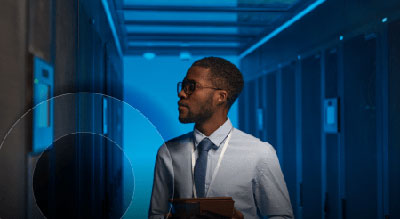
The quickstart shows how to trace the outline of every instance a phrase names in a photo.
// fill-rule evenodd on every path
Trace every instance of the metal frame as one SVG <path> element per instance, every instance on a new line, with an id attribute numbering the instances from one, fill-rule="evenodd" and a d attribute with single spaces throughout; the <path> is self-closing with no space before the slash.
<path id="1" fill-rule="evenodd" d="M 340 130 L 338 142 L 339 153 L 339 194 L 340 202 L 339 209 L 338 213 L 342 219 L 346 217 L 346 169 L 345 155 L 346 157 L 345 150 L 345 134 L 344 136 L 345 131 L 344 108 L 344 103 L 346 99 L 344 89 L 344 62 L 343 58 L 344 48 L 343 41 L 338 42 L 338 81 L 338 93 L 339 101 L 343 104 L 339 104 L 339 130 Z"/>
<path id="2" fill-rule="evenodd" d="M 377 43 L 377 61 L 376 83 L 377 109 L 376 113 L 377 123 L 377 128 L 376 132 L 377 136 L 377 154 L 378 186 L 377 190 L 379 195 L 378 196 L 378 206 L 377 217 L 385 217 L 390 215 L 389 208 L 389 155 L 388 157 L 389 149 L 389 73 L 389 57 L 388 24 L 384 23 L 378 27 L 377 34 L 378 34 Z"/>
<path id="3" fill-rule="evenodd" d="M 326 135 L 324 126 L 325 122 L 324 106 L 325 94 L 325 84 L 326 70 L 325 72 L 326 65 L 325 67 L 326 62 L 325 58 L 325 49 L 320 52 L 321 57 L 320 60 L 320 102 L 321 122 L 320 137 L 321 135 L 321 154 L 320 152 L 321 160 L 321 199 L 322 207 L 320 211 L 321 218 L 325 218 L 325 211 L 327 203 L 327 167 L 327 154 Z"/>

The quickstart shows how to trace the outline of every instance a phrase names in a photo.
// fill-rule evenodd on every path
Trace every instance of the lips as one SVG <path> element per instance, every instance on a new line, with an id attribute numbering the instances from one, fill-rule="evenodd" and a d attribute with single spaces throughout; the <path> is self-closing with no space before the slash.
<path id="1" fill-rule="evenodd" d="M 178 102 L 178 108 L 179 112 L 184 111 L 184 110 L 188 109 L 188 105 L 181 102 Z"/>
<path id="2" fill-rule="evenodd" d="M 187 108 L 183 106 L 179 106 L 178 109 L 179 112 L 182 112 L 186 110 Z"/>
<path id="3" fill-rule="evenodd" d="M 178 106 L 180 107 L 184 107 L 188 108 L 188 105 L 181 102 L 178 102 Z"/>

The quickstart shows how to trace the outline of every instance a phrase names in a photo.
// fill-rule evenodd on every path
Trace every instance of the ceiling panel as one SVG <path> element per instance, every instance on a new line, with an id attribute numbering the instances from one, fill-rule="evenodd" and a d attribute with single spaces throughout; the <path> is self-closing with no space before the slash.
<path id="1" fill-rule="evenodd" d="M 208 12 L 186 12 L 152 11 L 142 11 L 126 10 L 125 8 L 124 13 L 125 20 L 148 20 L 152 21 L 157 20 L 161 21 L 166 20 L 174 20 L 178 21 L 182 20 L 193 21 L 237 21 L 237 13 L 230 13 Z"/>
<path id="2" fill-rule="evenodd" d="M 118 25 L 119 31 L 125 54 L 140 54 L 147 51 L 162 54 L 178 54 L 182 51 L 205 55 L 218 52 L 230 55 L 237 55 L 266 35 L 271 32 L 305 8 L 314 1 L 302 0 L 208 0 L 123 0 L 115 0 L 123 2 L 116 13 L 121 14 L 118 18 Z"/>
<path id="3" fill-rule="evenodd" d="M 124 0 L 124 5 L 140 5 L 161 6 L 168 6 L 166 5 L 173 6 L 215 6 L 216 4 L 224 6 L 236 6 L 238 1 L 234 0 L 217 0 L 219 1 L 211 0 L 150 0 L 152 1 L 146 0 Z"/>

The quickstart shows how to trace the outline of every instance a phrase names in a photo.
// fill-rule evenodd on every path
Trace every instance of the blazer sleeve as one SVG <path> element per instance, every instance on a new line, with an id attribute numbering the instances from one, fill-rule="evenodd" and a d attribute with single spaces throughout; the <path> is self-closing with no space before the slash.
<path id="1" fill-rule="evenodd" d="M 253 193 L 256 204 L 259 211 L 263 216 L 268 216 L 268 218 L 272 218 L 276 219 L 281 218 L 293 218 L 292 208 L 288 192 L 282 171 L 281 170 L 275 149 L 271 145 L 267 143 L 267 147 L 264 153 L 260 153 L 261 156 L 257 165 L 257 169 L 255 178 L 253 182 Z"/>
<path id="2" fill-rule="evenodd" d="M 149 211 L 148 216 L 152 219 L 164 218 L 164 215 L 168 213 L 170 209 L 168 199 L 171 199 L 173 194 L 173 172 L 172 161 L 171 156 L 165 143 L 160 148 L 157 153 L 156 162 L 154 173 L 153 185 L 151 198 Z"/>

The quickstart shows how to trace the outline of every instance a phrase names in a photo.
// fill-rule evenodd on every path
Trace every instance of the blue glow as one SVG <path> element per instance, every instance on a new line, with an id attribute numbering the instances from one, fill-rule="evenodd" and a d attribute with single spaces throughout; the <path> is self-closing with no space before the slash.
<path id="1" fill-rule="evenodd" d="M 264 126 L 263 121 L 263 110 L 262 108 L 258 108 L 257 111 L 258 126 L 258 130 L 260 131 L 262 130 Z"/>
<path id="2" fill-rule="evenodd" d="M 382 19 L 382 22 L 385 23 L 387 21 L 387 17 L 386 17 Z"/>
<path id="3" fill-rule="evenodd" d="M 102 2 L 105 12 L 107 16 L 108 21 L 110 26 L 111 31 L 113 35 L 116 45 L 119 56 L 122 57 L 122 51 L 119 40 L 117 34 L 115 26 L 114 21 L 110 12 L 108 4 L 108 0 L 103 0 L 100 2 Z"/>
<path id="4" fill-rule="evenodd" d="M 126 165 L 124 168 L 125 175 L 128 175 L 131 170 L 133 169 L 134 175 L 134 181 L 131 181 L 130 178 L 124 178 L 124 187 L 129 188 L 134 187 L 134 196 L 131 203 L 131 197 L 124 196 L 125 200 L 124 199 L 125 204 L 131 204 L 124 218 L 147 218 L 147 210 L 149 207 L 152 188 L 155 160 L 158 148 L 162 145 L 164 141 L 153 124 L 139 111 L 124 103 L 123 111 L 124 117 L 123 139 L 124 151 L 131 162 L 132 169 Z"/>
<path id="5" fill-rule="evenodd" d="M 37 120 L 37 124 L 39 128 L 48 127 L 50 126 L 49 115 L 49 108 L 50 101 L 45 101 L 50 98 L 50 86 L 46 84 L 39 84 L 41 83 L 37 84 L 35 88 L 36 88 L 37 96 L 40 101 L 44 101 L 46 102 L 42 102 L 36 107 L 37 113 Z"/>
<path id="6" fill-rule="evenodd" d="M 186 52 L 181 52 L 180 55 L 180 59 L 183 60 L 190 60 L 192 58 L 190 53 Z"/>
<path id="7" fill-rule="evenodd" d="M 103 134 L 108 134 L 108 122 L 107 124 L 108 120 L 108 103 L 107 98 L 104 98 L 103 101 Z"/>
<path id="8" fill-rule="evenodd" d="M 53 89 L 54 83 L 53 72 L 53 68 L 50 64 L 43 60 L 37 57 L 34 57 L 34 72 L 33 105 L 39 104 L 33 109 L 33 125 L 32 123 L 33 131 L 32 129 L 33 138 L 32 153 L 40 153 L 45 149 L 52 144 L 53 140 L 53 101 L 45 101 L 53 96 Z"/>
<path id="9" fill-rule="evenodd" d="M 333 106 L 328 106 L 327 109 L 327 116 L 326 120 L 328 121 L 326 121 L 328 125 L 331 125 L 335 123 L 335 107 Z"/>
<path id="10" fill-rule="evenodd" d="M 308 13 L 313 10 L 319 5 L 325 2 L 325 0 L 317 0 L 317 1 L 312 4 L 311 4 L 305 9 L 299 13 L 279 27 L 263 38 L 255 44 L 250 47 L 241 54 L 239 55 L 239 59 L 241 59 L 252 52 L 278 34 L 293 24 L 293 23 L 301 18 Z"/>
<path id="11" fill-rule="evenodd" d="M 154 53 L 146 52 L 148 53 L 143 53 L 143 57 L 148 60 L 154 59 L 156 56 L 156 54 Z"/>
<path id="12" fill-rule="evenodd" d="M 338 38 L 341 40 L 343 40 L 343 36 L 342 35 Z"/>

